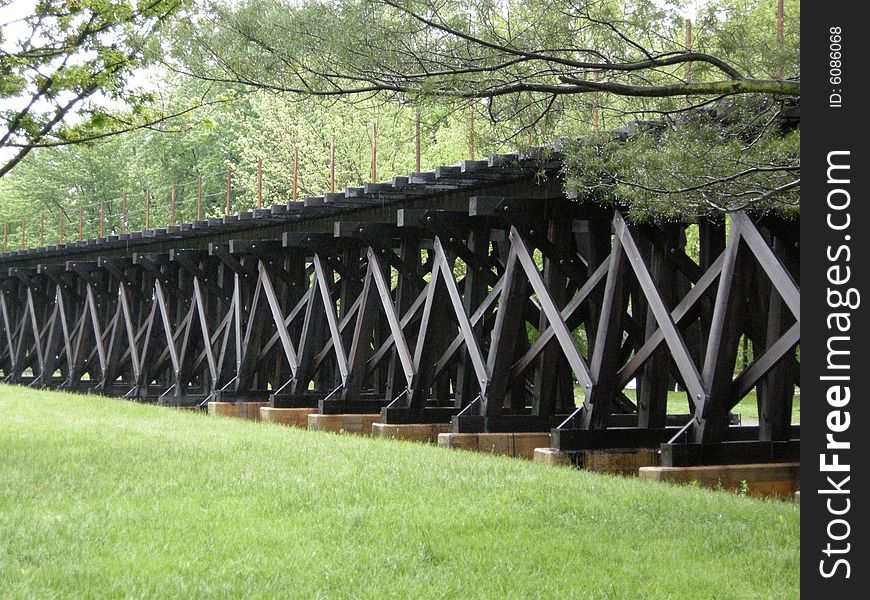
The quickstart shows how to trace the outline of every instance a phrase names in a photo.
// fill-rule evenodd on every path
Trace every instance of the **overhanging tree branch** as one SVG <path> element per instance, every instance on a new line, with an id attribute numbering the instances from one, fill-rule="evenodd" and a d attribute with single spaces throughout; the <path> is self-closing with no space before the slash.
<path id="1" fill-rule="evenodd" d="M 611 82 L 598 82 L 579 79 L 563 75 L 560 79 L 563 83 L 576 87 L 575 93 L 594 92 L 606 92 L 622 96 L 655 98 L 681 96 L 710 95 L 763 94 L 773 95 L 800 96 L 800 81 L 775 80 L 743 79 L 727 81 L 699 82 L 689 82 L 670 85 L 648 86 L 629 85 Z"/>

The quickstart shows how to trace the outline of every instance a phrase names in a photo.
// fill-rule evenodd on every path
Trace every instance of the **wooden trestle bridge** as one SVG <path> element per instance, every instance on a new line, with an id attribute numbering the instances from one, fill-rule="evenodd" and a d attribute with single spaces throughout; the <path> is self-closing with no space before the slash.
<path id="1" fill-rule="evenodd" d="M 3 381 L 35 387 L 92 392 L 167 405 L 204 406 L 207 401 L 270 401 L 273 407 L 317 407 L 321 413 L 380 413 L 383 423 L 451 423 L 454 432 L 552 431 L 552 447 L 564 450 L 660 447 L 663 465 L 796 461 L 800 428 L 791 424 L 793 394 L 798 383 L 799 308 L 798 221 L 738 212 L 728 219 L 635 226 L 617 209 L 565 197 L 560 179 L 560 155 L 530 152 L 463 163 L 296 203 L 167 228 L 3 254 L 0 259 L 0 367 Z M 761 415 L 757 426 L 733 424 L 729 411 L 755 388 Z M 690 414 L 668 414 L 667 393 L 677 383 L 689 398 Z M 738 346 L 744 335 L 750 342 L 754 361 L 737 365 Z M 688 230 L 698 233 L 698 249 L 685 245 Z M 635 402 L 623 392 L 636 381 Z"/>

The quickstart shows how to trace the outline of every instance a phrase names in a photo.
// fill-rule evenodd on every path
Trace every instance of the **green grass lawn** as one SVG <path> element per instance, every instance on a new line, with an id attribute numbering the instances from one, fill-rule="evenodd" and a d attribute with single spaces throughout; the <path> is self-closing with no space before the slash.
<path id="1" fill-rule="evenodd" d="M 757 397 L 754 391 L 745 397 L 733 408 L 731 412 L 741 415 L 744 424 L 748 424 L 747 420 L 752 423 L 757 423 L 758 417 Z M 690 414 L 689 403 L 685 392 L 668 392 L 668 409 L 670 414 Z M 792 423 L 800 423 L 800 395 L 799 393 L 794 396 L 792 414 Z M 632 400 L 636 399 L 632 390 L 630 395 L 628 389 L 626 393 Z"/>
<path id="2" fill-rule="evenodd" d="M 734 407 L 731 412 L 741 415 L 744 424 L 757 424 L 758 418 L 757 396 L 754 389 Z M 686 392 L 670 392 L 668 394 L 668 414 L 687 414 L 691 412 Z M 792 415 L 792 423 L 800 424 L 800 392 L 794 395 Z M 582 389 L 576 384 L 574 390 L 575 400 L 579 406 L 583 399 Z M 631 400 L 636 403 L 636 390 L 625 389 L 624 394 Z"/>
<path id="3" fill-rule="evenodd" d="M 767 502 L 690 487 L 679 487 L 542 466 L 524 461 L 390 441 L 327 434 L 225 419 L 102 398 L 0 387 L 0 597 L 56 598 L 154 597 L 445 598 L 794 598 L 799 596 L 799 508 L 791 503 Z"/>

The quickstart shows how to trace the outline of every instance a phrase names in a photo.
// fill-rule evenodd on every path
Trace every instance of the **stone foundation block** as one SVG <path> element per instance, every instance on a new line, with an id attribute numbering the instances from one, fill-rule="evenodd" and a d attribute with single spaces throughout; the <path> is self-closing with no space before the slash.
<path id="1" fill-rule="evenodd" d="M 265 406 L 268 406 L 268 402 L 208 402 L 208 414 L 211 416 L 223 416 L 258 421 L 260 418 L 260 409 Z"/>
<path id="2" fill-rule="evenodd" d="M 622 475 L 636 477 L 640 469 L 646 467 L 656 467 L 660 465 L 660 456 L 656 449 L 639 448 L 641 449 L 588 450 L 579 453 L 578 462 L 579 467 L 592 472 Z"/>
<path id="3" fill-rule="evenodd" d="M 312 408 L 275 408 L 268 406 L 260 407 L 260 420 L 265 422 L 300 428 L 308 428 L 308 419 L 309 415 L 316 414 L 318 409 Z"/>
<path id="4" fill-rule="evenodd" d="M 639 476 L 643 479 L 681 484 L 691 484 L 695 482 L 704 487 L 737 491 L 744 491 L 750 495 L 758 497 L 776 497 L 782 499 L 792 499 L 800 487 L 800 463 L 771 463 L 765 464 L 725 465 L 686 467 L 644 467 L 639 470 Z"/>
<path id="5" fill-rule="evenodd" d="M 557 449 L 546 447 L 543 447 L 534 449 L 533 462 L 550 466 L 558 466 L 569 467 L 573 466 L 572 456 L 565 452 Z"/>
<path id="6" fill-rule="evenodd" d="M 637 476 L 639 468 L 649 466 L 658 466 L 661 458 L 655 449 L 608 449 L 567 452 L 551 448 L 536 448 L 533 460 L 538 463 L 554 466 L 570 466 L 594 472 L 627 476 Z"/>
<path id="7" fill-rule="evenodd" d="M 446 433 L 450 430 L 450 424 L 387 424 L 376 422 L 372 426 L 372 436 L 389 439 L 396 439 L 424 443 L 437 444 L 439 434 Z"/>
<path id="8" fill-rule="evenodd" d="M 380 414 L 310 414 L 308 417 L 308 430 L 324 431 L 336 433 L 348 433 L 360 435 L 370 435 L 372 431 L 372 425 L 377 422 L 380 422 Z"/>
<path id="9" fill-rule="evenodd" d="M 537 432 L 524 433 L 442 433 L 438 435 L 438 445 L 447 448 L 454 448 L 521 458 L 532 459 L 536 448 L 550 446 L 550 434 Z"/>

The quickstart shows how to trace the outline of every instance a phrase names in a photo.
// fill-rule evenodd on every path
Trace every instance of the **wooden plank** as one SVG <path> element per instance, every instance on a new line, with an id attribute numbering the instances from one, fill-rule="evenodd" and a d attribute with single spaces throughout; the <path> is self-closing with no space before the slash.
<path id="1" fill-rule="evenodd" d="M 702 276 L 697 283 L 691 290 L 677 305 L 671 314 L 671 318 L 675 326 L 679 326 L 685 317 L 690 313 L 709 290 L 720 274 L 724 260 L 724 254 L 720 254 L 711 266 Z M 636 351 L 631 359 L 620 369 L 618 377 L 618 387 L 623 388 L 634 378 L 637 372 L 665 340 L 665 335 L 660 326 L 649 336 L 641 347 Z"/>
<path id="2" fill-rule="evenodd" d="M 501 278 L 497 284 L 490 291 L 486 297 L 469 317 L 472 327 L 477 327 L 483 320 L 501 294 L 504 284 L 504 278 Z M 460 331 L 455 337 L 441 357 L 437 360 L 435 370 L 435 377 L 438 377 L 441 373 L 448 365 L 463 344 L 465 338 Z M 479 395 L 479 392 L 475 392 L 475 396 Z"/>
<path id="3" fill-rule="evenodd" d="M 585 284 L 588 280 L 588 263 L 573 251 L 572 222 L 567 219 L 556 218 L 549 220 L 546 237 L 537 234 L 534 242 L 540 249 L 544 258 L 543 278 L 555 304 L 562 312 L 568 303 L 570 294 L 573 288 Z M 550 415 L 573 411 L 575 405 L 573 383 L 569 364 L 557 345 L 548 344 L 538 357 L 534 374 L 532 400 L 532 413 L 536 415 Z M 545 331 L 549 324 L 545 313 L 541 311 L 538 323 L 538 333 Z M 524 385 L 524 380 L 517 383 Z M 520 359 L 526 354 L 522 352 Z"/>
<path id="4" fill-rule="evenodd" d="M 106 352 L 103 342 L 103 337 L 100 325 L 100 321 L 98 313 L 92 285 L 87 283 L 86 287 L 87 299 L 86 303 L 87 308 L 90 312 L 91 321 L 94 334 L 94 341 L 98 354 L 101 373 L 104 374 L 107 366 Z"/>
<path id="5" fill-rule="evenodd" d="M 530 254 L 516 228 L 512 227 L 509 236 L 511 243 L 535 293 L 538 297 L 542 307 L 550 323 L 555 336 L 568 360 L 573 372 L 584 389 L 591 389 L 592 381 L 587 364 L 577 348 L 570 332 L 561 313 L 553 302 Z"/>
<path id="6" fill-rule="evenodd" d="M 733 383 L 735 391 L 732 404 L 729 409 L 734 408 L 745 395 L 749 393 L 759 380 L 783 359 L 800 341 L 800 323 L 794 323 L 786 332 L 745 370 L 739 376 L 735 378 Z"/>
<path id="7" fill-rule="evenodd" d="M 618 391 L 615 386 L 616 374 L 619 363 L 619 350 L 623 335 L 622 317 L 627 301 L 624 291 L 624 279 L 625 255 L 622 243 L 617 239 L 610 257 L 600 319 L 590 365 L 591 387 L 584 390 L 585 398 L 580 422 L 583 429 L 606 429 L 614 394 Z"/>
<path id="8" fill-rule="evenodd" d="M 370 273 L 374 280 L 379 294 L 379 298 L 387 320 L 406 382 L 409 387 L 413 378 L 414 372 L 413 358 L 410 353 L 398 315 L 396 308 L 391 299 L 389 286 L 385 279 L 378 257 L 373 250 L 369 247 L 368 256 Z"/>
<path id="9" fill-rule="evenodd" d="M 788 440 L 786 441 L 733 441 L 710 443 L 670 443 L 661 445 L 661 467 L 679 467 L 709 465 L 747 464 L 792 462 L 800 462 L 800 440 Z"/>
<path id="10" fill-rule="evenodd" d="M 466 264 L 466 268 L 462 291 L 463 307 L 471 322 L 475 334 L 480 340 L 484 334 L 482 319 L 473 319 L 476 309 L 486 300 L 488 289 L 487 282 L 488 278 L 483 272 L 487 267 Z M 475 380 L 475 373 L 468 353 L 462 353 L 459 357 L 456 369 L 456 388 L 454 392 L 454 402 L 456 407 L 463 408 L 473 401 L 479 393 L 478 386 Z M 489 257 L 490 237 L 489 228 L 476 223 L 468 226 L 466 237 L 466 248 L 480 261 L 481 265 L 490 263 Z M 475 222 L 480 220 L 473 217 L 464 217 Z M 447 365 L 439 360 L 442 367 Z M 454 340 L 461 340 L 461 335 Z M 453 345 L 452 341 L 447 353 Z M 441 371 L 436 367 L 436 373 Z"/>
<path id="11" fill-rule="evenodd" d="M 482 414 L 486 416 L 494 416 L 501 413 L 505 397 L 510 385 L 509 373 L 520 331 L 525 325 L 522 315 L 522 306 L 526 297 L 526 283 L 523 278 L 521 267 L 517 263 L 517 253 L 512 249 L 509 254 L 503 276 L 504 286 L 500 295 L 496 319 L 492 332 L 486 370 L 490 379 L 488 387 L 482 389 Z"/>
<path id="12" fill-rule="evenodd" d="M 128 284 L 121 282 L 119 289 L 119 303 L 121 304 L 125 330 L 127 334 L 134 380 L 138 381 L 141 375 L 141 370 L 137 342 L 137 336 L 133 326 L 131 312 L 128 295 Z"/>
<path id="13" fill-rule="evenodd" d="M 381 409 L 381 422 L 387 424 L 420 424 L 443 423 L 449 423 L 452 416 L 456 413 L 457 409 L 453 407 L 429 407 L 421 409 L 413 409 L 394 407 L 385 407 Z"/>
<path id="14" fill-rule="evenodd" d="M 772 251 L 745 212 L 740 211 L 733 214 L 734 226 L 748 245 L 784 301 L 789 308 L 797 322 L 800 323 L 800 292 L 793 278 Z"/>
<path id="15" fill-rule="evenodd" d="M 655 318 L 687 387 L 692 396 L 697 399 L 706 398 L 707 392 L 702 383 L 701 376 L 697 367 L 690 357 L 685 341 L 677 329 L 669 311 L 665 306 L 650 275 L 634 240 L 621 214 L 617 213 L 614 219 L 614 229 L 624 248 L 630 265 L 634 271 L 642 288 Z"/>
<path id="16" fill-rule="evenodd" d="M 163 322 L 163 328 L 172 366 L 175 373 L 179 373 L 180 365 L 176 347 L 175 347 L 173 330 L 168 312 L 167 305 L 163 290 L 160 281 L 155 281 L 155 297 Z"/>
<path id="17" fill-rule="evenodd" d="M 282 309 L 279 303 L 268 270 L 261 259 L 258 263 L 259 276 L 262 282 L 263 288 L 283 350 L 294 378 L 298 369 L 298 359 L 295 348 L 290 338 Z"/>
<path id="18" fill-rule="evenodd" d="M 669 441 L 680 429 L 676 427 L 658 428 L 610 427 L 606 429 L 571 429 L 555 428 L 551 430 L 551 444 L 553 448 L 565 451 L 574 451 L 592 449 L 625 448 L 658 448 L 660 444 Z"/>
<path id="19" fill-rule="evenodd" d="M 333 344 L 338 368 L 341 376 L 342 384 L 346 383 L 348 374 L 347 359 L 338 325 L 335 307 L 330 294 L 331 286 L 327 280 L 319 253 L 314 255 L 315 275 L 318 281 L 318 286 L 326 318 Z"/>
<path id="20" fill-rule="evenodd" d="M 379 266 L 369 260 L 367 273 L 363 281 L 362 289 L 359 294 L 360 305 L 356 313 L 356 319 L 348 354 L 348 375 L 342 389 L 341 401 L 357 400 L 362 390 L 365 378 L 367 374 L 366 363 L 372 351 L 371 343 L 376 323 L 376 310 L 375 297 L 377 290 L 377 286 L 373 284 L 373 270 L 381 271 Z"/>
<path id="21" fill-rule="evenodd" d="M 462 305 L 462 301 L 453 278 L 452 269 L 438 237 L 434 241 L 434 247 L 436 255 L 441 260 L 435 259 L 441 271 L 446 289 L 464 339 L 465 345 L 470 357 L 481 391 L 486 390 L 491 380 L 491 375 L 484 360 L 479 341 L 476 335 L 468 317 L 465 313 Z"/>
<path id="22" fill-rule="evenodd" d="M 669 368 L 670 356 L 660 347 L 645 365 L 637 386 L 638 426 L 660 428 L 666 426 L 667 414 L 667 401 L 670 376 Z M 652 244 L 648 245 L 651 276 L 656 283 L 663 300 L 668 308 L 674 305 L 676 288 L 671 283 L 676 279 L 675 264 L 670 260 L 677 252 L 679 232 L 673 225 L 665 225 L 658 236 L 661 244 Z M 645 305 L 645 340 L 658 330 L 654 315 L 649 307 Z M 701 273 L 693 278 L 696 283 L 704 274 Z"/>
<path id="23" fill-rule="evenodd" d="M 718 288 L 702 375 L 704 384 L 708 392 L 706 397 L 697 399 L 695 412 L 697 424 L 694 430 L 693 437 L 695 442 L 720 442 L 727 426 L 727 411 L 733 392 L 733 373 L 739 335 L 736 326 L 739 292 L 739 281 L 735 276 L 740 255 L 740 236 L 738 228 L 732 228 Z"/>
<path id="24" fill-rule="evenodd" d="M 39 322 L 39 318 L 36 313 L 35 302 L 32 289 L 28 286 L 27 291 L 27 303 L 29 310 L 30 325 L 35 339 L 35 348 L 37 355 L 37 362 L 39 370 L 39 374 L 42 375 L 45 364 L 45 358 L 42 349 Z"/>
<path id="25" fill-rule="evenodd" d="M 209 332 L 208 319 L 205 311 L 206 307 L 203 299 L 198 277 L 194 277 L 193 282 L 193 302 L 196 308 L 203 340 L 203 348 L 212 380 L 213 384 L 218 378 L 217 368 L 212 345 L 212 339 Z"/>

